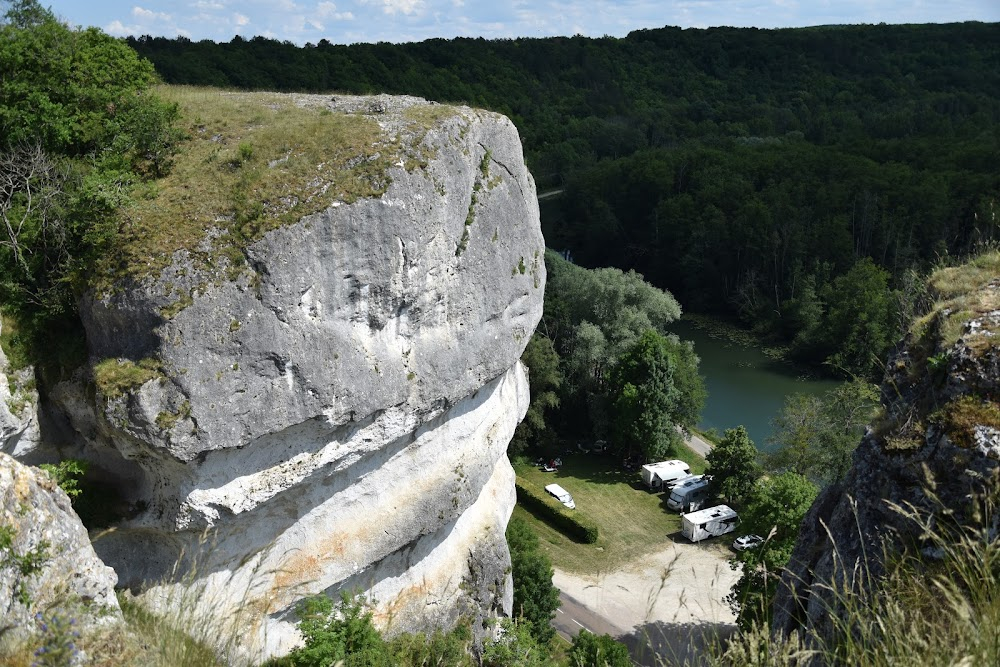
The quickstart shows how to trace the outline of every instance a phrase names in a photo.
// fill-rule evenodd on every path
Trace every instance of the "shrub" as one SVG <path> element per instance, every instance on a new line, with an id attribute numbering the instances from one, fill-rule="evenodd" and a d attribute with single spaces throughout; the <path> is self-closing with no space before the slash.
<path id="1" fill-rule="evenodd" d="M 585 517 L 572 515 L 566 511 L 554 501 L 518 483 L 516 489 L 518 503 L 549 524 L 572 539 L 582 543 L 591 544 L 597 541 L 599 534 L 598 526 Z"/>
<path id="2" fill-rule="evenodd" d="M 505 618 L 499 621 L 499 628 L 495 638 L 484 642 L 481 659 L 483 667 L 542 667 L 551 663 L 550 658 L 543 646 L 538 643 L 534 636 L 532 624 L 526 620 L 516 621 Z"/>
<path id="3" fill-rule="evenodd" d="M 512 563 L 514 615 L 528 621 L 527 627 L 537 642 L 546 646 L 555 634 L 550 623 L 559 605 L 559 593 L 551 581 L 554 573 L 550 559 L 539 549 L 538 538 L 525 521 L 515 518 L 510 521 L 506 533 Z"/>
<path id="4" fill-rule="evenodd" d="M 80 480 L 87 472 L 88 462 L 76 459 L 67 459 L 55 464 L 41 464 L 39 467 L 51 476 L 62 490 L 70 497 L 71 501 L 75 503 L 82 490 L 79 485 Z"/>
<path id="5" fill-rule="evenodd" d="M 277 663 L 306 667 L 324 667 L 337 664 L 345 666 L 388 667 L 394 664 L 387 644 L 373 623 L 371 606 L 359 596 L 354 596 L 342 591 L 340 602 L 335 606 L 329 597 L 322 595 L 306 599 L 300 607 L 298 628 L 303 637 L 305 644 L 291 653 L 286 662 Z"/>
<path id="6" fill-rule="evenodd" d="M 601 635 L 596 635 L 582 628 L 574 640 L 569 654 L 570 664 L 574 667 L 631 667 L 632 663 L 627 647 L 607 634 Z"/>

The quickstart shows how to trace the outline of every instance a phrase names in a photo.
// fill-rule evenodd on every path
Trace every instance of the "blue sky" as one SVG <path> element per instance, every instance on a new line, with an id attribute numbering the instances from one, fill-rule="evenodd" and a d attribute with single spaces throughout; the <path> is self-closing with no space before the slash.
<path id="1" fill-rule="evenodd" d="M 114 35 L 186 36 L 194 40 L 228 41 L 236 34 L 246 37 L 259 35 L 300 44 L 326 39 L 333 43 L 417 41 L 434 37 L 479 36 L 487 38 L 540 37 L 559 35 L 623 36 L 633 29 L 663 27 L 753 26 L 762 28 L 865 23 L 939 23 L 971 20 L 1000 22 L 1000 0 L 578 0 L 328 0 L 40 0 L 71 25 L 97 26 Z"/>

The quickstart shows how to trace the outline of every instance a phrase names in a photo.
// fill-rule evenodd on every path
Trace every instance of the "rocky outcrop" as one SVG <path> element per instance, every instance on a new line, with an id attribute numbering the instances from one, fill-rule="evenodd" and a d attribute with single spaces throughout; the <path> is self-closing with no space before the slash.
<path id="1" fill-rule="evenodd" d="M 113 570 L 103 564 L 94 552 L 86 530 L 71 507 L 70 500 L 47 473 L 22 465 L 8 455 L 0 453 L 0 620 L 0 639 L 13 642 L 29 637 L 36 628 L 35 614 L 47 614 L 54 607 L 74 616 L 78 621 L 120 619 L 121 613 L 114 590 L 117 579 Z"/>
<path id="2" fill-rule="evenodd" d="M 776 599 L 773 628 L 783 634 L 806 629 L 829 637 L 831 616 L 837 613 L 838 602 L 830 587 L 862 593 L 884 572 L 884 558 L 912 548 L 925 551 L 925 556 L 934 557 L 922 526 L 945 530 L 977 521 L 978 498 L 997 490 L 1000 459 L 1000 299 L 999 258 L 991 254 L 966 267 L 945 270 L 931 279 L 931 293 L 939 299 L 935 309 L 918 321 L 889 363 L 882 389 L 884 415 L 865 435 L 854 455 L 852 468 L 844 480 L 823 490 L 807 515 Z M 990 528 L 997 535 L 996 515 Z"/>
<path id="3" fill-rule="evenodd" d="M 360 589 L 376 599 L 378 619 L 389 632 L 447 626 L 461 616 L 474 619 L 511 610 L 510 570 L 504 530 L 514 503 L 513 472 L 504 452 L 527 407 L 527 380 L 518 359 L 541 314 L 544 279 L 543 251 L 534 184 L 523 163 L 518 133 L 505 117 L 472 109 L 434 107 L 433 124 L 413 139 L 428 160 L 418 169 L 401 162 L 390 170 L 384 195 L 335 204 L 298 222 L 272 230 L 245 249 L 246 269 L 203 267 L 190 253 L 178 252 L 162 273 L 86 298 L 81 306 L 92 362 L 99 372 L 128 380 L 99 382 L 96 398 L 85 377 L 57 387 L 50 393 L 84 443 L 78 454 L 117 477 L 119 490 L 138 512 L 95 543 L 96 551 L 117 571 L 121 584 L 146 593 L 148 600 L 167 599 L 178 586 L 167 580 L 176 561 L 193 577 L 213 616 L 241 610 L 240 631 L 270 655 L 287 650 L 296 640 L 294 610 L 305 595 Z M 386 133 L 399 133 L 401 114 L 429 103 L 417 99 L 297 97 L 332 117 L 345 112 L 376 118 Z"/>
<path id="4" fill-rule="evenodd" d="M 32 367 L 12 369 L 4 352 L 0 348 L 0 451 L 21 458 L 27 455 L 36 448 L 40 439 L 37 415 L 38 395 L 35 389 L 34 371 Z"/>

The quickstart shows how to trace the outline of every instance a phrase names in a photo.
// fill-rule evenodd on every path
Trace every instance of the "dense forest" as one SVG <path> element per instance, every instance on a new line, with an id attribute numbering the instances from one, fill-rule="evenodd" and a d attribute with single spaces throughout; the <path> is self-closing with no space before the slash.
<path id="1" fill-rule="evenodd" d="M 280 90 L 407 93 L 447 102 L 462 102 L 503 112 L 515 121 L 540 190 L 559 188 L 564 194 L 543 203 L 543 227 L 550 247 L 569 252 L 580 265 L 635 269 L 676 296 L 686 309 L 738 319 L 789 345 L 795 357 L 853 373 L 871 374 L 914 305 L 916 276 L 947 255 L 962 255 L 997 236 L 996 204 L 1000 183 L 995 157 L 1000 151 L 1000 32 L 994 24 L 966 23 L 945 25 L 842 26 L 773 30 L 721 28 L 640 30 L 624 38 L 438 39 L 409 44 L 295 45 L 259 37 L 222 43 L 146 37 L 128 39 L 130 45 L 152 62 L 166 82 Z"/>

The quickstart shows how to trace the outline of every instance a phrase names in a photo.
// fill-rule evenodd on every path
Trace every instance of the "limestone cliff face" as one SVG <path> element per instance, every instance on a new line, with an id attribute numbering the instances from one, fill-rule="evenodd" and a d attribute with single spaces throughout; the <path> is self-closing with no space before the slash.
<path id="1" fill-rule="evenodd" d="M 115 592 L 116 574 L 97 557 L 82 523 L 71 507 L 70 499 L 47 473 L 21 464 L 0 451 L 0 528 L 5 539 L 0 551 L 0 635 L 7 641 L 27 639 L 36 628 L 35 613 L 48 614 L 55 608 L 84 622 L 112 622 L 122 618 Z M 34 567 L 23 568 L 14 559 L 35 560 Z"/>
<path id="2" fill-rule="evenodd" d="M 945 270 L 931 279 L 931 294 L 940 300 L 934 310 L 919 321 L 890 360 L 882 388 L 884 416 L 862 439 L 846 479 L 823 490 L 807 515 L 775 601 L 774 629 L 785 634 L 806 628 L 826 635 L 831 612 L 837 606 L 826 584 L 865 586 L 866 580 L 854 578 L 867 571 L 876 577 L 883 571 L 883 554 L 922 546 L 922 529 L 905 513 L 915 511 L 935 525 L 961 525 L 971 520 L 976 508 L 973 499 L 996 487 L 1000 458 L 1000 290 L 1000 258 L 986 255 L 971 266 Z M 972 289 L 950 287 L 969 283 Z"/>
<path id="3" fill-rule="evenodd" d="M 369 592 L 377 600 L 379 619 L 390 632 L 448 625 L 461 615 L 477 618 L 511 609 L 510 575 L 504 530 L 514 503 L 513 473 L 504 451 L 528 404 L 527 381 L 519 357 L 540 316 L 544 283 L 543 244 L 533 181 L 524 166 L 518 134 L 506 117 L 459 107 L 441 118 L 419 140 L 429 159 L 424 169 L 392 168 L 384 195 L 334 206 L 273 231 L 246 248 L 247 269 L 232 281 L 199 266 L 181 251 L 160 275 L 89 297 L 81 304 L 92 365 L 109 359 L 148 364 L 152 378 L 123 392 L 89 390 L 83 381 L 62 384 L 50 395 L 85 441 L 83 455 L 116 474 L 124 494 L 141 511 L 94 545 L 125 586 L 141 587 L 166 577 L 183 552 L 212 598 L 255 611 L 248 625 L 269 654 L 283 652 L 294 643 L 294 605 L 306 595 L 354 588 Z M 405 107 L 428 104 L 417 99 L 301 98 L 333 112 L 369 113 L 389 132 Z M 170 311 L 179 288 L 192 296 L 179 312 Z"/>

